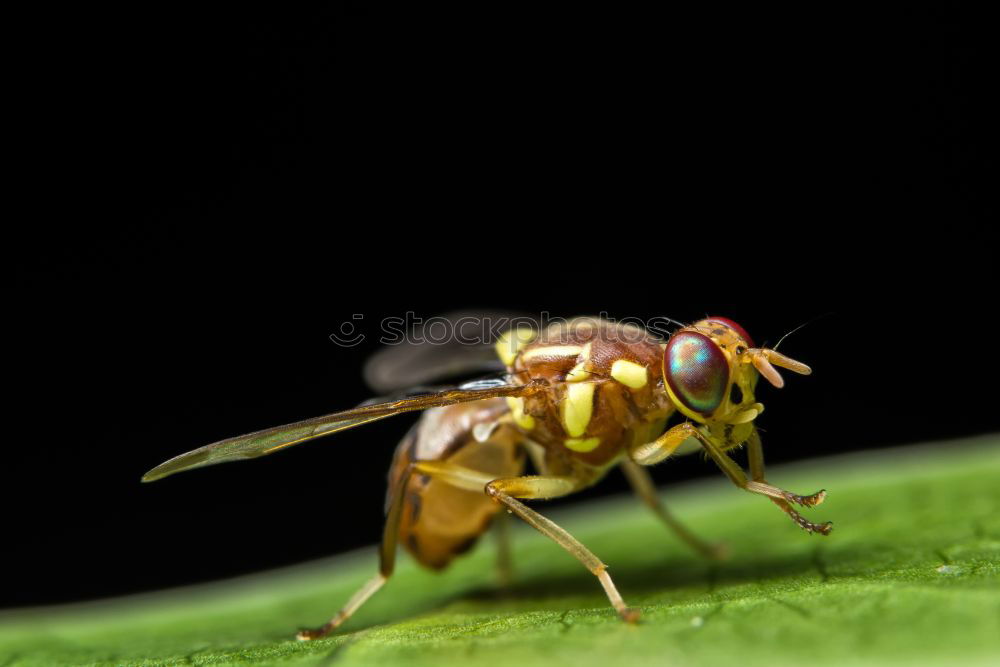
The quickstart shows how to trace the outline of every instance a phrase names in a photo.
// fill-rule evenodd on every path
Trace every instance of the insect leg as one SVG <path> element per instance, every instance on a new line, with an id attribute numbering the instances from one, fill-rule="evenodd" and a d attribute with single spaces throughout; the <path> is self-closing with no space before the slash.
<path id="1" fill-rule="evenodd" d="M 629 455 L 632 460 L 642 466 L 651 466 L 671 456 L 678 447 L 690 438 L 698 438 L 701 434 L 688 422 L 684 422 L 669 429 L 653 441 L 629 449 Z"/>
<path id="2" fill-rule="evenodd" d="M 497 574 L 500 585 L 506 587 L 510 585 L 513 579 L 513 570 L 511 552 L 511 539 L 510 520 L 506 512 L 499 512 L 494 521 L 494 528 L 497 545 Z"/>
<path id="3" fill-rule="evenodd" d="M 393 573 L 395 562 L 397 541 L 401 512 L 404 502 L 406 486 L 415 467 L 411 464 L 401 476 L 392 493 L 379 552 L 380 563 L 379 572 L 361 587 L 336 614 L 324 625 L 317 629 L 300 631 L 296 636 L 299 640 L 307 641 L 320 638 L 330 633 L 342 624 L 376 592 L 382 587 Z"/>
<path id="4" fill-rule="evenodd" d="M 749 481 L 740 466 L 727 455 L 709 438 L 698 432 L 699 441 L 710 456 L 730 479 L 738 486 L 748 491 L 770 497 L 779 507 L 803 529 L 810 533 L 817 532 L 826 536 L 832 531 L 832 523 L 828 522 L 818 524 L 808 521 L 792 508 L 788 501 L 794 498 L 800 498 L 806 500 L 818 497 L 822 500 L 822 492 L 811 496 L 804 497 L 795 495 L 768 484 L 756 481 Z M 759 460 L 762 464 L 762 455 Z"/>
<path id="5" fill-rule="evenodd" d="M 688 438 L 696 438 L 708 454 L 735 485 L 745 490 L 772 498 L 794 521 L 807 532 L 818 532 L 825 535 L 832 530 L 832 523 L 817 524 L 810 522 L 793 510 L 789 503 L 796 502 L 808 507 L 819 504 L 825 496 L 824 491 L 810 496 L 799 496 L 758 480 L 749 481 L 742 468 L 706 435 L 689 422 L 675 425 L 654 441 L 633 448 L 629 453 L 633 461 L 641 465 L 651 465 L 662 460 L 668 456 Z M 759 451 L 756 463 L 751 455 L 751 465 L 760 465 L 762 474 L 763 459 Z"/>
<path id="6" fill-rule="evenodd" d="M 579 489 L 579 483 L 572 478 L 552 476 L 529 476 L 501 479 L 496 479 L 477 471 L 441 461 L 422 461 L 414 463 L 414 471 L 429 475 L 459 488 L 484 492 L 496 500 L 540 532 L 553 540 L 581 562 L 598 578 L 613 606 L 624 620 L 634 623 L 638 618 L 640 613 L 627 607 L 607 572 L 607 566 L 569 533 L 550 520 L 519 502 L 516 498 L 549 498 L 567 495 Z"/>
<path id="7" fill-rule="evenodd" d="M 823 502 L 826 496 L 826 491 L 822 490 L 809 496 L 803 496 L 791 493 L 767 483 L 764 476 L 764 465 L 762 444 L 758 432 L 754 429 L 747 441 L 749 461 L 752 481 L 748 483 L 748 489 L 766 495 L 775 500 L 783 500 L 806 507 L 813 507 Z"/>
<path id="8" fill-rule="evenodd" d="M 610 577 L 605 564 L 579 541 L 558 525 L 514 498 L 532 499 L 557 497 L 571 493 L 579 488 L 578 482 L 568 477 L 542 476 L 525 476 L 516 478 L 500 479 L 489 482 L 485 487 L 486 493 L 509 509 L 534 528 L 557 543 L 583 564 L 601 583 L 611 603 L 622 619 L 628 622 L 636 622 L 640 616 L 638 610 L 630 609 L 625 603 Z"/>
<path id="9" fill-rule="evenodd" d="M 624 460 L 621 465 L 622 470 L 636 494 L 677 536 L 691 548 L 706 558 L 720 560 L 726 557 L 728 550 L 724 544 L 710 544 L 701 539 L 680 522 L 674 516 L 661 501 L 656 491 L 655 486 L 648 472 L 631 460 Z"/>
<path id="10" fill-rule="evenodd" d="M 754 429 L 747 441 L 749 466 L 753 481 L 748 484 L 757 483 L 767 485 L 764 475 L 764 463 L 762 443 L 758 431 Z M 831 521 L 818 525 L 808 521 L 797 512 L 788 501 L 797 502 L 786 496 L 776 497 L 771 494 L 767 494 L 774 503 L 799 525 L 809 532 L 819 532 L 826 535 L 832 530 Z M 799 499 L 799 504 L 809 507 L 815 506 L 822 502 L 825 497 L 825 491 L 821 491 L 808 497 L 794 496 Z M 778 489 L 782 494 L 789 493 Z"/>

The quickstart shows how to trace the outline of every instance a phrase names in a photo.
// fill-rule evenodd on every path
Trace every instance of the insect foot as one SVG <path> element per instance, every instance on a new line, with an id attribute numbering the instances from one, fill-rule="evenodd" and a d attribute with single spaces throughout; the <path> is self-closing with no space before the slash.
<path id="1" fill-rule="evenodd" d="M 828 521 L 821 524 L 812 524 L 812 530 L 809 532 L 817 532 L 825 536 L 829 535 L 832 531 L 833 525 L 832 521 Z"/>
<path id="2" fill-rule="evenodd" d="M 296 639 L 300 641 L 309 641 L 321 638 L 327 634 L 320 629 L 318 630 L 301 630 L 296 635 Z"/>
<path id="3" fill-rule="evenodd" d="M 732 554 L 732 550 L 730 546 L 727 542 L 719 542 L 708 545 L 704 555 L 710 560 L 720 562 L 728 560 Z"/>
<path id="4" fill-rule="evenodd" d="M 814 507 L 820 504 L 825 500 L 827 493 L 825 489 L 823 489 L 809 496 L 801 496 L 793 494 L 787 494 L 786 499 L 801 506 L 809 508 Z"/>
<path id="5" fill-rule="evenodd" d="M 790 507 L 792 506 L 786 504 L 782 505 L 780 501 L 775 500 L 795 523 L 801 528 L 810 534 L 814 533 L 818 533 L 825 536 L 830 534 L 834 525 L 829 521 L 819 524 L 810 521 Z"/>
<path id="6" fill-rule="evenodd" d="M 348 616 L 339 613 L 337 616 L 321 628 L 315 629 L 308 629 L 299 631 L 296 635 L 296 639 L 300 641 L 309 641 L 322 638 L 333 632 Z"/>
<path id="7" fill-rule="evenodd" d="M 631 608 L 625 608 L 619 612 L 622 619 L 626 622 L 632 624 L 637 624 L 641 617 L 641 612 L 639 609 Z"/>

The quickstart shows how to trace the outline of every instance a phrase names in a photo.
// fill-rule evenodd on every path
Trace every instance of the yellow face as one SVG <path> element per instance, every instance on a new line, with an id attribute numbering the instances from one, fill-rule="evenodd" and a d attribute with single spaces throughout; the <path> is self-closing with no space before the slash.
<path id="1" fill-rule="evenodd" d="M 759 376 L 762 372 L 775 386 L 781 386 L 781 379 L 770 362 L 807 375 L 809 368 L 771 350 L 754 347 L 752 339 L 741 326 L 726 318 L 712 317 L 701 320 L 674 333 L 664 349 L 663 369 L 664 385 L 672 402 L 685 416 L 702 423 L 716 423 L 739 424 L 752 422 L 763 410 L 763 405 L 755 402 L 754 391 Z"/>

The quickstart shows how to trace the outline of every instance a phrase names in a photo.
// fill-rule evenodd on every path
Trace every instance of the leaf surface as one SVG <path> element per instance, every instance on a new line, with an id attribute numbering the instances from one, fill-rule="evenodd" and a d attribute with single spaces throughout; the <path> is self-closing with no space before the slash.
<path id="1" fill-rule="evenodd" d="M 0 665 L 98 664 L 103 665 L 457 665 L 530 666 L 691 665 L 1000 664 L 1000 438 L 995 436 L 811 461 L 769 469 L 770 482 L 797 492 L 830 491 L 826 503 L 807 512 L 810 518 L 835 520 L 835 532 L 826 538 L 804 534 L 765 499 L 740 492 L 721 479 L 660 490 L 672 510 L 705 538 L 729 542 L 732 558 L 716 565 L 689 554 L 639 502 L 624 496 L 548 513 L 605 561 L 628 603 L 643 609 L 642 623 L 632 627 L 617 620 L 595 579 L 564 552 L 528 528 L 515 529 L 515 584 L 504 592 L 495 585 L 493 542 L 487 539 L 443 574 L 426 573 L 403 555 L 394 579 L 333 637 L 315 642 L 295 642 L 295 630 L 320 624 L 376 569 L 373 549 L 224 582 L 99 602 L 0 613 Z"/>

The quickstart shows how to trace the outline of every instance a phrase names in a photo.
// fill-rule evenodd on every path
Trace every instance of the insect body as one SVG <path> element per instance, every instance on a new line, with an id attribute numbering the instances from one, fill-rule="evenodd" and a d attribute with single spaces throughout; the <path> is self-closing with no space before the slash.
<path id="1" fill-rule="evenodd" d="M 393 570 L 397 544 L 401 542 L 419 562 L 433 569 L 443 568 L 482 534 L 498 511 L 505 508 L 559 544 L 597 577 L 621 618 L 632 622 L 639 615 L 624 603 L 603 563 L 573 536 L 520 501 L 569 495 L 595 483 L 618 464 L 644 502 L 691 547 L 709 557 L 721 555 L 720 548 L 706 544 L 677 522 L 660 502 L 645 467 L 680 453 L 702 449 L 739 488 L 768 497 L 806 531 L 828 534 L 832 525 L 811 523 L 792 506 L 813 507 L 825 499 L 825 491 L 802 497 L 771 485 L 765 479 L 761 440 L 753 422 L 764 409 L 754 398 L 759 375 L 780 388 L 784 384 L 774 365 L 807 375 L 811 369 L 771 349 L 758 348 L 738 323 L 716 316 L 681 328 L 664 343 L 641 328 L 587 317 L 560 323 L 540 332 L 523 328 L 510 331 L 495 346 L 507 372 L 503 380 L 475 382 L 453 389 L 368 403 L 357 408 L 218 442 L 167 461 L 146 474 L 144 482 L 199 466 L 268 454 L 288 446 L 402 412 L 427 409 L 398 447 L 390 471 L 379 571 L 323 628 L 298 633 L 301 640 L 321 637 L 339 626 L 387 581 Z M 748 448 L 750 478 L 728 453 L 743 444 Z M 686 419 L 668 429 L 667 420 L 677 412 Z M 528 457 L 537 474 L 523 475 Z"/>

